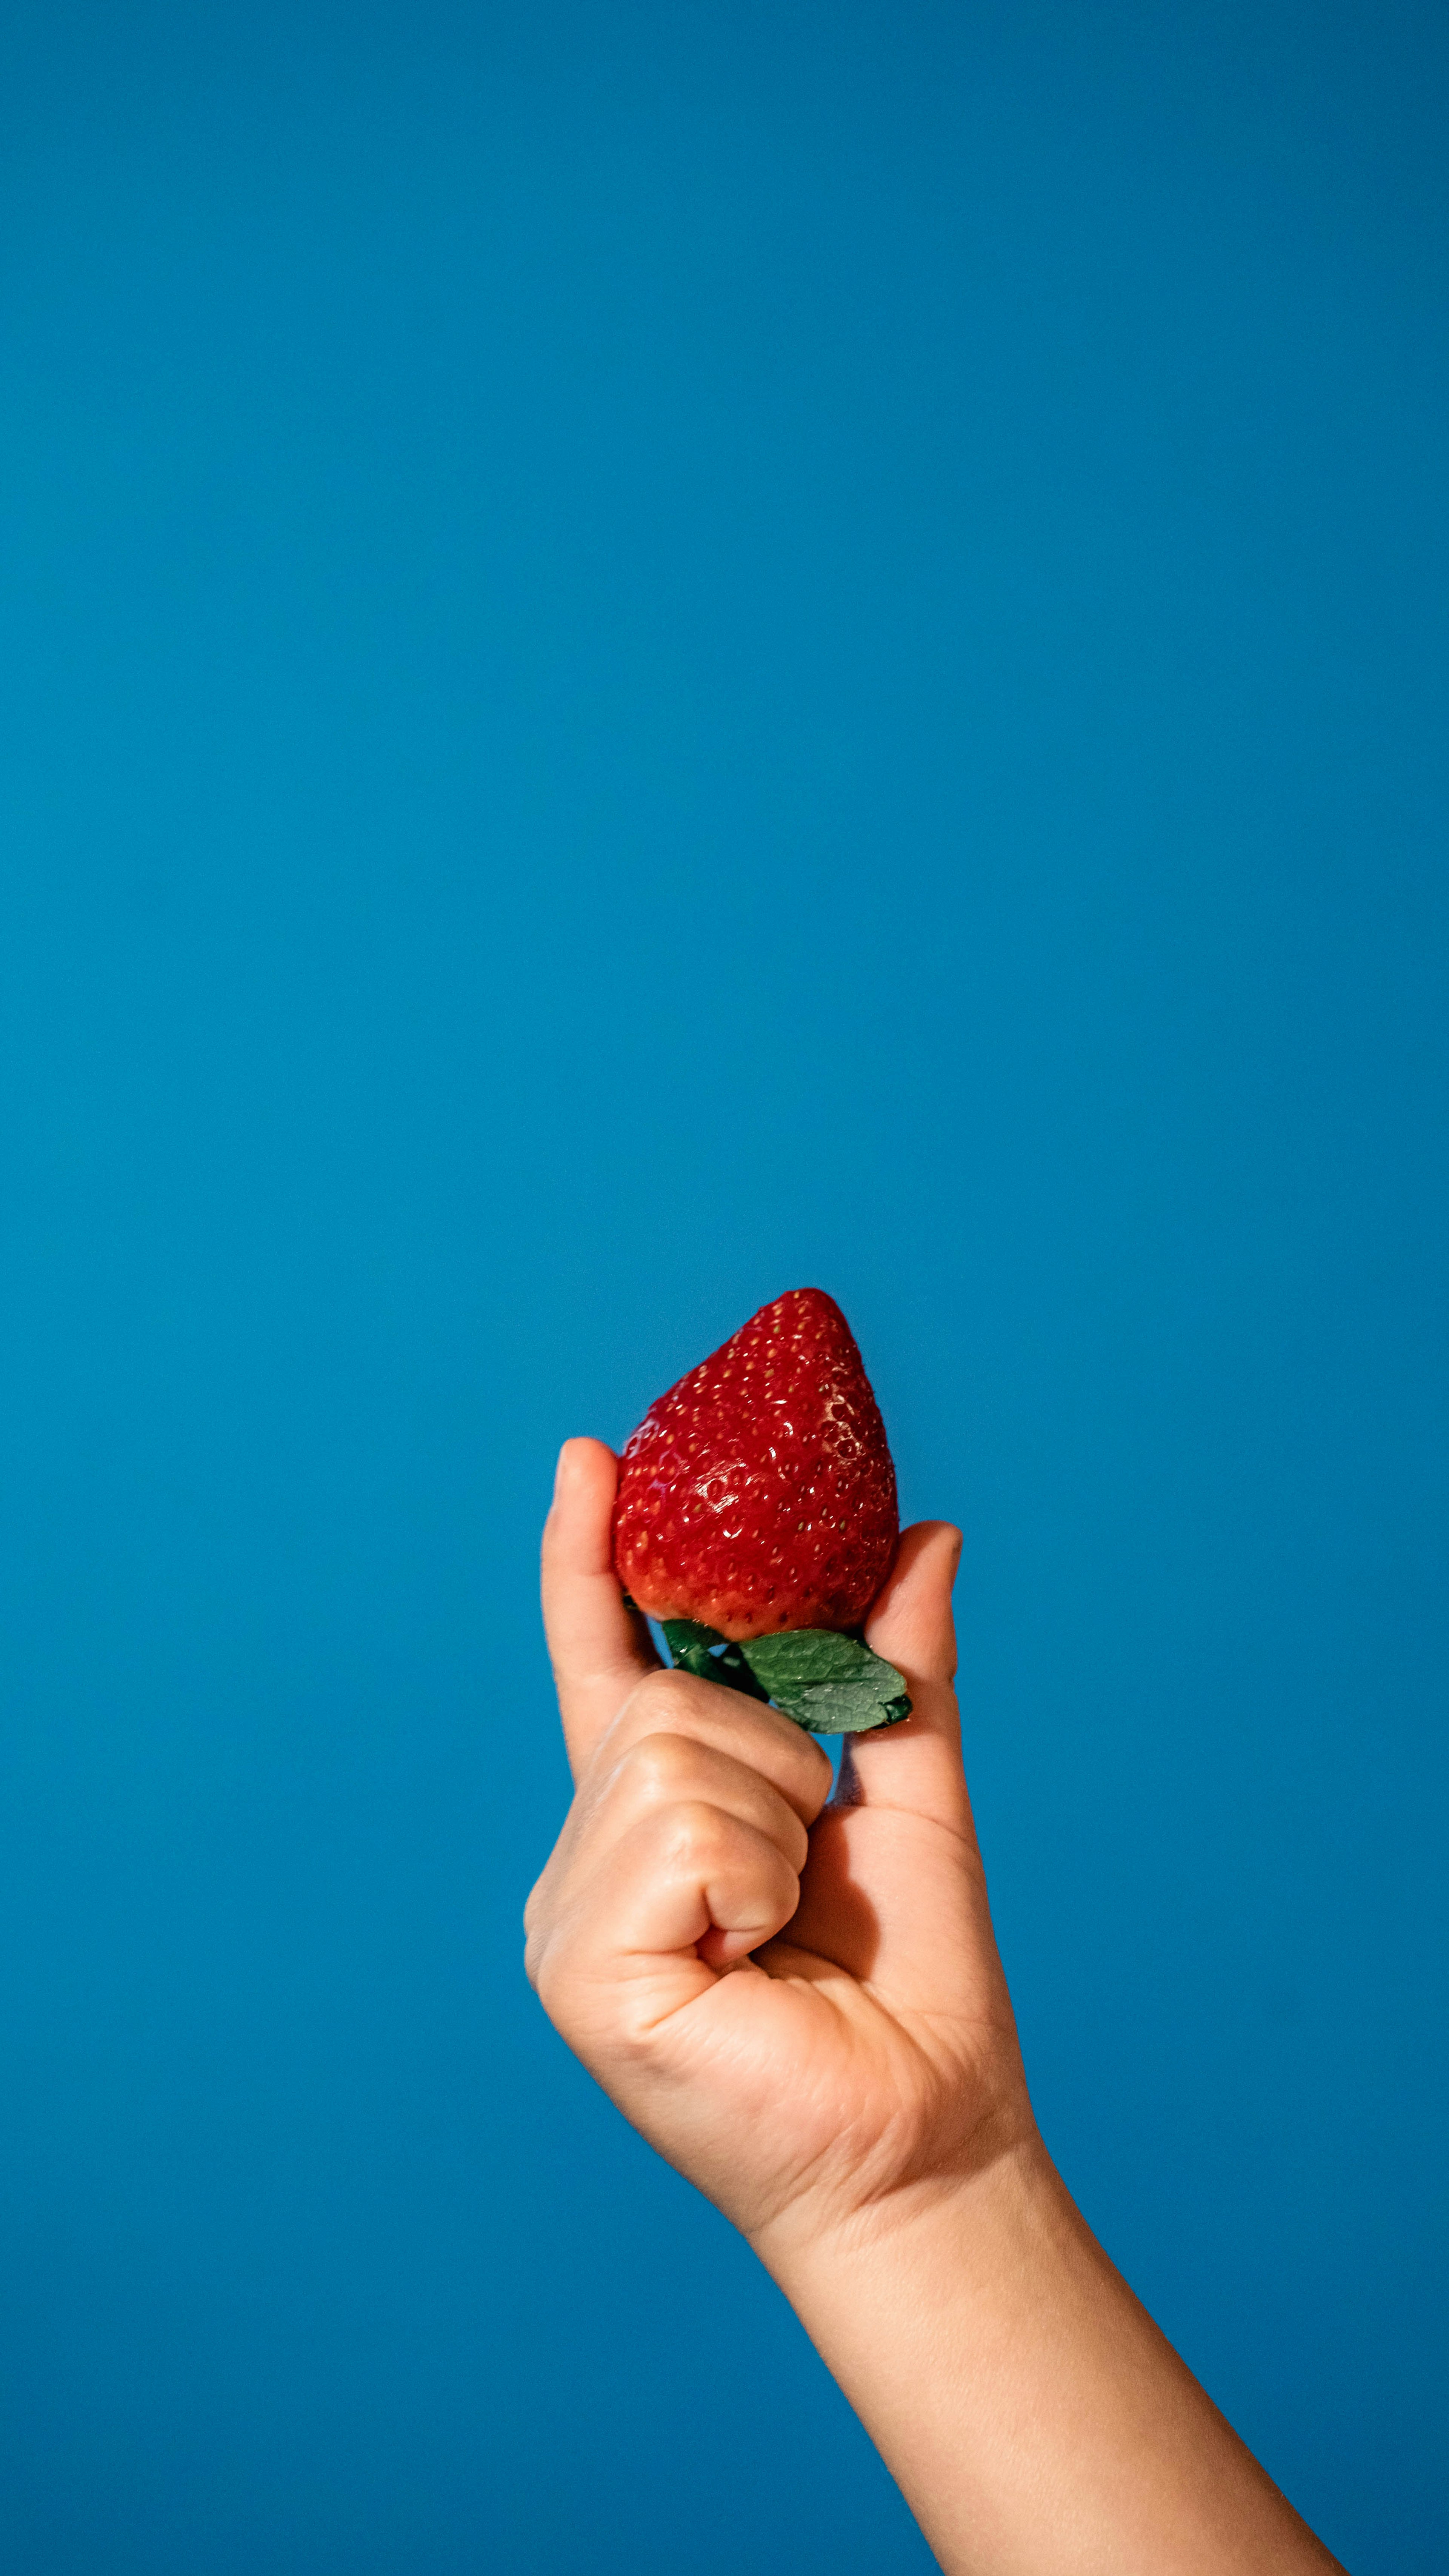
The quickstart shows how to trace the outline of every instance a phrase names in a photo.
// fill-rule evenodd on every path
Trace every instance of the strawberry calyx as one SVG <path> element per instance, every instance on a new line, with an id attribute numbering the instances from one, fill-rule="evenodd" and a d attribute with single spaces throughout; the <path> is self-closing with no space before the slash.
<path id="1" fill-rule="evenodd" d="M 912 1710 L 903 1675 L 866 1645 L 862 1634 L 822 1629 L 790 1630 L 737 1642 L 699 1621 L 667 1618 L 660 1623 L 675 1667 L 774 1705 L 804 1729 L 817 1734 L 859 1734 L 902 1722 Z"/>

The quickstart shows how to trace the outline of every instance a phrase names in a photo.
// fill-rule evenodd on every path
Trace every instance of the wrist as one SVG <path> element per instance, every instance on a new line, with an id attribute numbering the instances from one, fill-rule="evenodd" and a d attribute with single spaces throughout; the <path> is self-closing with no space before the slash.
<path id="1" fill-rule="evenodd" d="M 1058 2255 L 1069 2237 L 1086 2231 L 1030 2115 L 1003 2127 L 968 2167 L 899 2182 L 887 2193 L 845 2209 L 820 2213 L 798 2203 L 749 2235 L 752 2246 L 809 2327 L 813 2309 L 911 2295 L 914 2287 L 948 2272 L 959 2296 L 963 2270 L 985 2288 L 1003 2268 L 1027 2295 L 1032 2272 Z"/>

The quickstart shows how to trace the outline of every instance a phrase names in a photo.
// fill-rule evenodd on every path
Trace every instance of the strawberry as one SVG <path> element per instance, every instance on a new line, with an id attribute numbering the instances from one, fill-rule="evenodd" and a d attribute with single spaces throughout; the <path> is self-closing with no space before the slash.
<path id="1" fill-rule="evenodd" d="M 819 1289 L 801 1289 L 775 1299 L 656 1401 L 623 1450 L 614 1524 L 614 1564 L 633 1602 L 659 1621 L 695 1621 L 718 1637 L 741 1642 L 799 1629 L 843 1631 L 858 1628 L 889 1570 L 898 1533 L 896 1480 L 885 1429 L 854 1338 L 838 1305 Z"/>

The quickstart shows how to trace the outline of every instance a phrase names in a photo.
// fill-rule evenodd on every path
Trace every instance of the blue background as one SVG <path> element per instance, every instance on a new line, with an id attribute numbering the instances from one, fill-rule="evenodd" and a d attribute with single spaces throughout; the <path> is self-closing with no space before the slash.
<path id="1" fill-rule="evenodd" d="M 970 1763 L 1004 1946 L 1044 2127 L 1107 2245 L 1201 2376 L 1357 2576 L 1438 2576 L 1449 2550 L 1444 2478 L 1449 31 L 1440 10 L 675 0 L 675 5 L 8 7 L 0 21 L 0 548 L 3 548 L 3 1767 L 0 1767 L 0 2503 L 16 2576 L 555 2576 L 920 2571 L 930 2563 L 893 2488 L 769 2284 L 684 2184 L 658 2166 L 557 2044 L 526 1993 L 518 1912 L 562 1809 L 565 1782 L 535 1626 L 533 1557 L 556 1443 L 568 1431 L 623 1438 L 652 1396 L 783 1286 L 818 1283 L 842 1300 L 893 1430 L 907 1510 L 957 1516 Z"/>

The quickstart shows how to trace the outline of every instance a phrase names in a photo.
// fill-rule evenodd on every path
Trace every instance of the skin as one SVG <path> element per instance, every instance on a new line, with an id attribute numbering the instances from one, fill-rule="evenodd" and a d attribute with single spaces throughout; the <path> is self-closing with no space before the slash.
<path id="1" fill-rule="evenodd" d="M 1046 2154 L 1031 2108 L 962 1769 L 950 1597 L 961 1537 L 942 1522 L 908 1529 L 867 1629 L 869 1644 L 906 1674 L 914 1711 L 906 1725 L 852 1743 L 837 1792 L 821 1746 L 774 1710 L 658 1665 L 645 1624 L 625 1607 L 609 1558 L 616 1460 L 598 1441 L 565 1444 L 543 1547 L 543 1604 L 576 1797 L 526 1914 L 528 1971 L 553 2022 L 631 2122 L 739 2227 L 786 2294 L 898 2480 L 947 2576 L 1302 2576 L 1338 2567 L 1239 2441 L 1097 2246 Z"/>

